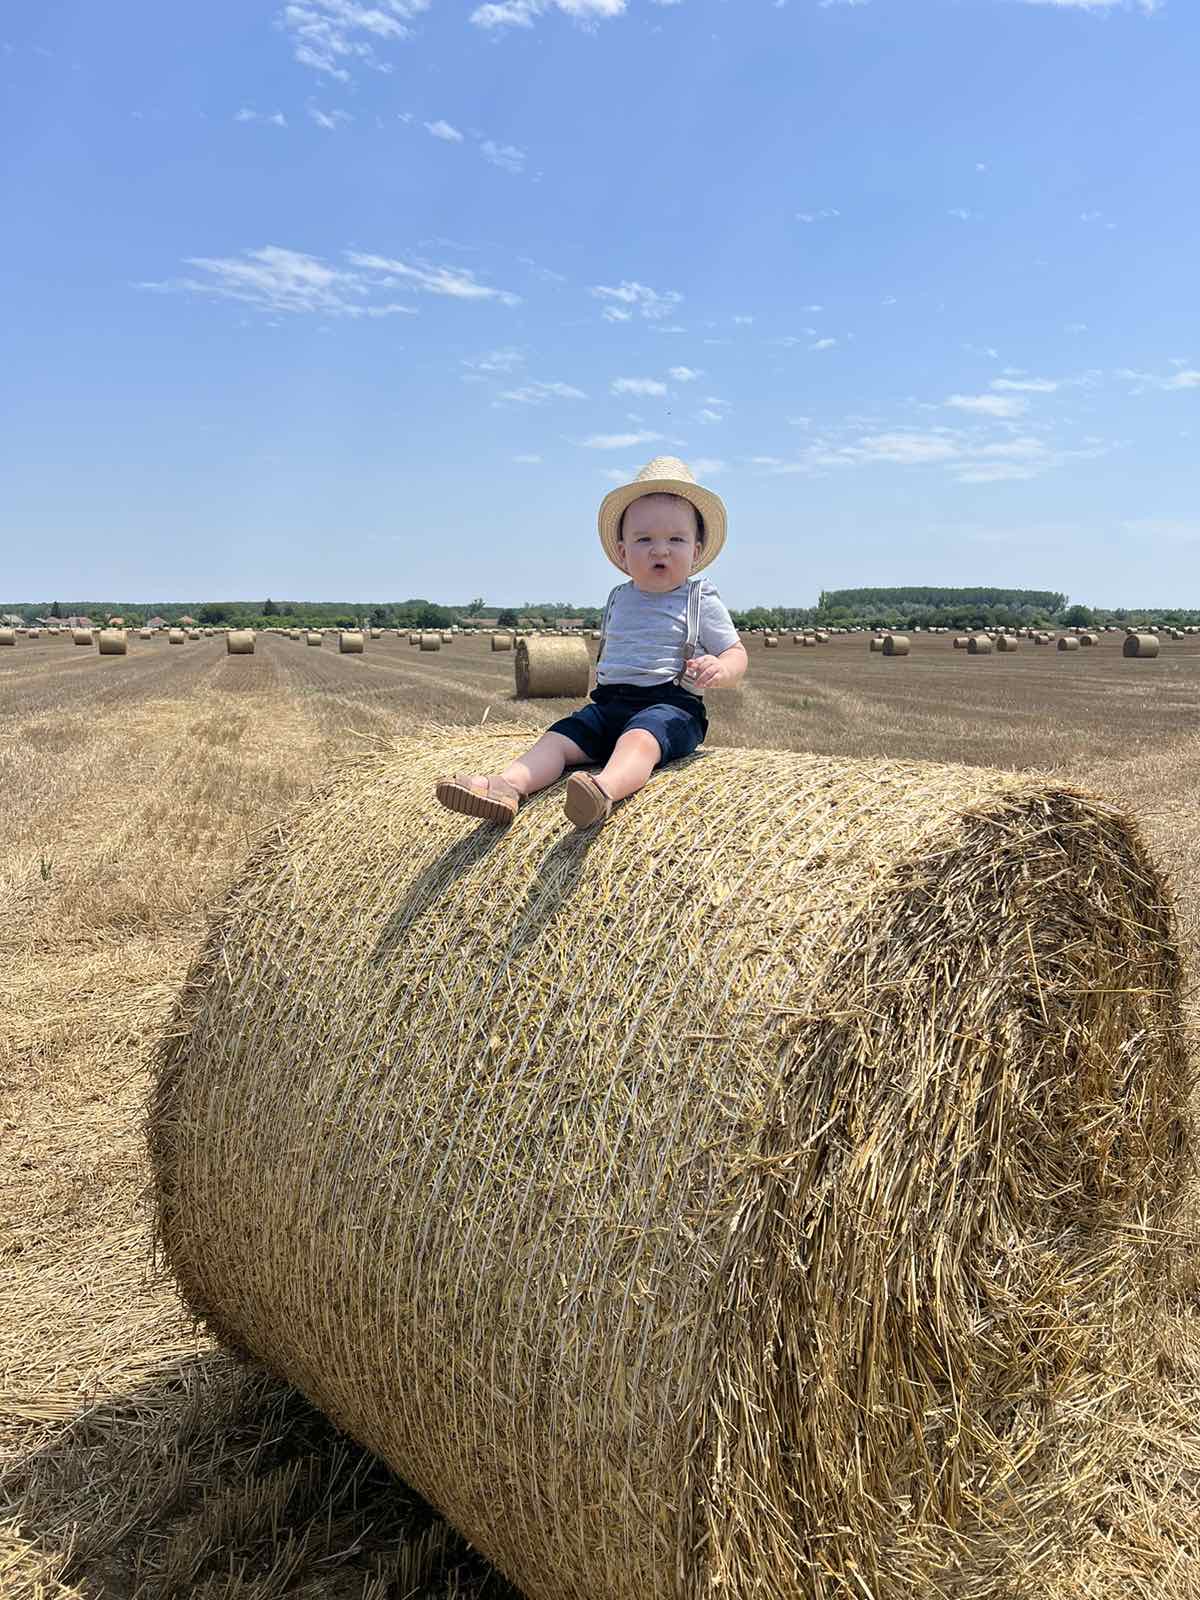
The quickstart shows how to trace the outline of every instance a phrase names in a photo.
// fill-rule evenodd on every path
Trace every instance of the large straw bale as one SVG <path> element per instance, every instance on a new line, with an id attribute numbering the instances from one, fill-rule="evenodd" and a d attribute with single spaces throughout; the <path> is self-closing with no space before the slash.
<path id="1" fill-rule="evenodd" d="M 454 633 L 449 630 L 442 631 L 441 638 L 443 643 L 448 644 L 452 643 L 454 638 Z"/>
<path id="2" fill-rule="evenodd" d="M 14 628 L 10 627 L 0 628 L 0 646 L 16 647 L 16 632 Z"/>
<path id="3" fill-rule="evenodd" d="M 1067 635 L 1059 638 L 1057 642 L 1057 649 L 1061 652 L 1077 652 L 1081 647 L 1081 641 L 1077 636 L 1071 635 Z"/>
<path id="4" fill-rule="evenodd" d="M 1158 638 L 1151 633 L 1134 633 L 1126 636 L 1123 645 L 1123 656 L 1128 657 L 1134 657 L 1152 659 L 1158 656 L 1160 647 Z"/>
<path id="5" fill-rule="evenodd" d="M 128 651 L 127 633 L 123 628 L 100 630 L 98 637 L 98 654 L 103 655 L 114 655 L 125 656 Z"/>
<path id="6" fill-rule="evenodd" d="M 590 683 L 591 659 L 586 642 L 578 638 L 545 637 L 539 639 L 518 641 L 514 662 L 516 694 L 518 698 L 577 698 L 587 695 Z"/>
<path id="7" fill-rule="evenodd" d="M 888 656 L 908 656 L 910 649 L 910 641 L 907 635 L 889 633 L 885 636 L 883 644 L 883 655 Z"/>
<path id="8" fill-rule="evenodd" d="M 409 633 L 408 638 L 408 642 L 411 647 L 419 647 L 422 635 L 417 630 Z"/>
<path id="9" fill-rule="evenodd" d="M 419 635 L 419 649 L 423 652 L 433 652 L 440 651 L 443 641 L 442 633 L 426 632 Z"/>
<path id="10" fill-rule="evenodd" d="M 1157 1301 L 1167 1239 L 1188 1165 L 1179 963 L 1166 893 L 1133 828 L 1112 808 L 1045 778 L 959 767 L 719 749 L 661 772 L 596 835 L 564 831 L 557 791 L 529 802 L 511 831 L 471 828 L 429 803 L 437 775 L 502 768 L 525 737 L 452 734 L 363 757 L 263 838 L 219 913 L 165 1033 L 149 1124 L 162 1242 L 188 1305 L 220 1339 L 286 1378 L 417 1489 L 533 1600 L 1002 1599 L 1032 1594 L 1093 1535 L 1113 1465 L 1131 1448 L 1120 1422 L 1126 1351 Z M 701 931 L 721 925 L 719 959 Z"/>
<path id="11" fill-rule="evenodd" d="M 355 653 L 360 654 L 364 653 L 364 637 L 362 631 L 341 631 L 339 635 L 339 653 Z"/>
<path id="12" fill-rule="evenodd" d="M 956 650 L 967 650 L 969 643 L 969 636 L 956 636 L 953 640 L 953 648 Z"/>
<path id="13" fill-rule="evenodd" d="M 818 643 L 818 637 L 811 635 L 804 635 L 802 638 L 802 647 L 811 648 L 815 648 Z"/>
<path id="14" fill-rule="evenodd" d="M 81 628 L 71 629 L 71 636 L 75 645 L 90 646 L 93 642 L 93 637 L 91 629 Z"/>
<path id="15" fill-rule="evenodd" d="M 226 634 L 227 654 L 253 654 L 255 647 L 255 636 L 252 630 L 229 630 Z"/>
<path id="16" fill-rule="evenodd" d="M 142 628 L 137 631 L 140 640 L 152 640 L 154 636 L 154 630 L 147 628 Z"/>
<path id="17" fill-rule="evenodd" d="M 491 638 L 491 652 L 508 652 L 513 649 L 514 641 L 511 634 L 503 633 L 494 633 Z"/>
<path id="18" fill-rule="evenodd" d="M 307 646 L 321 647 L 323 643 L 323 634 L 319 631 L 309 631 L 306 635 L 306 642 Z"/>
<path id="19" fill-rule="evenodd" d="M 187 638 L 192 641 L 200 639 L 203 635 L 199 629 L 189 629 L 187 632 Z"/>
<path id="20" fill-rule="evenodd" d="M 1079 640 L 1081 647 L 1096 647 L 1100 642 L 1099 635 L 1091 632 L 1080 633 Z"/>
<path id="21" fill-rule="evenodd" d="M 1001 633 L 996 637 L 995 644 L 998 653 L 1011 653 L 1019 651 L 1020 643 L 1018 636 Z"/>
<path id="22" fill-rule="evenodd" d="M 970 635 L 967 648 L 968 655 L 987 655 L 993 653 L 994 647 L 992 639 L 986 634 Z"/>

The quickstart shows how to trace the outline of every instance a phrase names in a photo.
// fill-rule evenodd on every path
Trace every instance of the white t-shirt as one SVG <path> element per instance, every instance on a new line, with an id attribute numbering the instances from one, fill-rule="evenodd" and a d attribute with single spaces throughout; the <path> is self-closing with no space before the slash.
<path id="1" fill-rule="evenodd" d="M 653 593 L 641 590 L 631 581 L 616 589 L 607 622 L 607 634 L 597 672 L 597 684 L 627 683 L 645 688 L 673 682 L 682 672 L 687 635 L 688 580 L 669 592 Z M 697 654 L 719 655 L 740 641 L 728 611 L 713 584 L 702 577 Z M 684 686 L 701 693 L 685 680 Z"/>

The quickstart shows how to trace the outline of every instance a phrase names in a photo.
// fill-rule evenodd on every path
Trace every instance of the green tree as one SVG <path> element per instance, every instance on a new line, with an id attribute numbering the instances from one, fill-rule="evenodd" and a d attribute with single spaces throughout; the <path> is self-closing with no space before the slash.
<path id="1" fill-rule="evenodd" d="M 1062 615 L 1062 619 L 1065 625 L 1072 627 L 1090 627 L 1094 619 L 1092 610 L 1088 607 L 1081 604 L 1075 604 L 1067 609 Z"/>
<path id="2" fill-rule="evenodd" d="M 262 616 L 273 616 L 278 614 L 278 607 L 269 597 L 264 603 L 262 610 Z"/>
<path id="3" fill-rule="evenodd" d="M 483 612 L 485 601 L 482 597 L 478 597 L 471 600 L 465 609 L 464 615 L 469 616 L 478 616 Z"/>
<path id="4" fill-rule="evenodd" d="M 500 611 L 497 618 L 497 625 L 503 627 L 515 627 L 518 622 L 518 613 L 514 610 L 505 608 Z"/>
<path id="5" fill-rule="evenodd" d="M 56 618 L 60 618 L 62 615 L 60 604 L 55 600 L 50 609 L 50 615 Z"/>
<path id="6" fill-rule="evenodd" d="M 381 605 L 377 605 L 371 609 L 370 618 L 370 626 L 382 628 L 388 626 L 390 621 L 388 609 Z"/>
<path id="7" fill-rule="evenodd" d="M 212 604 L 208 604 L 200 607 L 197 613 L 197 621 L 204 625 L 215 625 L 222 624 L 228 621 L 228 614 L 224 607 Z"/>

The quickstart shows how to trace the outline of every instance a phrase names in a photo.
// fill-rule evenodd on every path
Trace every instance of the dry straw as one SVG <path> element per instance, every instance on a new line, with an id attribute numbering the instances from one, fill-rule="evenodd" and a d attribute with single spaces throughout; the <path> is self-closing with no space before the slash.
<path id="1" fill-rule="evenodd" d="M 883 655 L 888 656 L 907 656 L 910 651 L 910 641 L 908 636 L 897 634 L 887 634 L 883 642 Z"/>
<path id="2" fill-rule="evenodd" d="M 93 642 L 93 637 L 92 630 L 82 628 L 72 629 L 71 635 L 75 645 L 91 646 Z"/>
<path id="3" fill-rule="evenodd" d="M 100 655 L 108 655 L 123 656 L 127 654 L 128 648 L 127 635 L 124 629 L 104 629 L 99 632 L 98 639 L 98 651 Z"/>
<path id="4" fill-rule="evenodd" d="M 1148 633 L 1136 633 L 1125 636 L 1123 646 L 1123 656 L 1152 659 L 1159 655 L 1159 640 L 1155 635 Z"/>
<path id="5" fill-rule="evenodd" d="M 255 647 L 255 636 L 252 630 L 231 630 L 226 633 L 227 654 L 253 654 Z"/>
<path id="6" fill-rule="evenodd" d="M 190 640 L 196 640 L 202 637 L 200 630 L 196 629 L 187 630 L 187 638 Z"/>
<path id="7" fill-rule="evenodd" d="M 448 644 L 453 642 L 454 634 L 448 630 L 442 632 L 441 637 L 443 643 Z"/>
<path id="8" fill-rule="evenodd" d="M 363 757 L 264 837 L 217 916 L 166 1032 L 149 1124 L 163 1245 L 189 1305 L 221 1339 L 274 1369 L 392 1466 L 534 1600 L 850 1600 L 986 1600 L 1045 1592 L 1091 1537 L 1129 1443 L 1126 1359 L 1162 1303 L 1166 1246 L 1189 1165 L 1179 963 L 1166 891 L 1135 832 L 1116 810 L 1043 777 L 922 764 L 720 749 L 661 772 L 596 835 L 566 827 L 557 789 L 527 804 L 511 830 L 469 826 L 429 803 L 437 775 L 502 768 L 527 736 L 450 733 Z M 721 925 L 720 960 L 701 934 Z"/>
<path id="9" fill-rule="evenodd" d="M 871 653 L 883 653 L 886 641 L 882 636 L 871 637 L 869 644 L 869 649 Z"/>
<path id="10" fill-rule="evenodd" d="M 10 627 L 0 628 L 0 646 L 5 646 L 16 647 L 16 633 L 14 629 Z"/>
<path id="11" fill-rule="evenodd" d="M 508 652 L 513 649 L 514 641 L 512 635 L 496 633 L 491 636 L 491 652 Z"/>
<path id="12" fill-rule="evenodd" d="M 773 649 L 778 648 L 779 644 L 778 638 L 772 635 L 766 635 L 763 639 L 764 648 Z"/>
<path id="13" fill-rule="evenodd" d="M 1081 647 L 1081 641 L 1077 636 L 1072 635 L 1060 637 L 1057 642 L 1057 649 L 1061 652 L 1077 652 Z"/>
<path id="14" fill-rule="evenodd" d="M 323 636 L 321 632 L 317 631 L 311 631 L 306 634 L 306 644 L 309 646 L 321 647 L 323 643 Z"/>
<path id="15" fill-rule="evenodd" d="M 993 653 L 994 647 L 992 639 L 986 634 L 970 636 L 967 649 L 969 655 L 985 655 Z"/>
<path id="16" fill-rule="evenodd" d="M 514 661 L 516 698 L 578 698 L 588 695 L 591 674 L 591 657 L 586 643 L 580 638 L 548 637 L 518 641 Z"/>
<path id="17" fill-rule="evenodd" d="M 153 630 L 146 628 L 139 629 L 139 638 L 143 640 L 149 640 L 153 638 Z"/>
<path id="18" fill-rule="evenodd" d="M 443 641 L 442 633 L 422 633 L 419 637 L 419 649 L 423 652 L 433 652 L 440 651 Z"/>
<path id="19" fill-rule="evenodd" d="M 378 628 L 371 628 L 369 631 L 369 635 L 372 640 L 379 640 L 383 637 L 382 629 Z"/>
<path id="20" fill-rule="evenodd" d="M 818 642 L 818 637 L 808 635 L 802 636 L 802 647 L 815 648 Z"/>
<path id="21" fill-rule="evenodd" d="M 360 654 L 364 653 L 364 637 L 362 631 L 344 631 L 339 633 L 339 653 L 349 653 Z"/>
<path id="22" fill-rule="evenodd" d="M 1013 635 L 1000 633 L 995 640 L 996 650 L 1000 653 L 1008 653 L 1017 652 L 1020 647 L 1019 638 Z"/>
<path id="23" fill-rule="evenodd" d="M 956 650 L 964 650 L 968 648 L 969 640 L 969 636 L 956 636 L 953 640 L 953 648 Z"/>
<path id="24" fill-rule="evenodd" d="M 1085 632 L 1079 636 L 1079 640 L 1081 647 L 1092 647 L 1096 646 L 1101 642 L 1097 634 Z"/>

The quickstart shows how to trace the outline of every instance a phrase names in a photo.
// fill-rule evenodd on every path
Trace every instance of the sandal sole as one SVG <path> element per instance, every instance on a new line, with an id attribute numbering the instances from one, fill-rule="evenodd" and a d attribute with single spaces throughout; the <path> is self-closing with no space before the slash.
<path id="1" fill-rule="evenodd" d="M 590 787 L 573 776 L 567 783 L 564 807 L 568 819 L 578 828 L 590 827 L 606 820 L 611 811 L 611 804 L 606 808 Z"/>
<path id="2" fill-rule="evenodd" d="M 446 808 L 454 812 L 502 824 L 510 823 L 516 815 L 516 807 L 453 782 L 438 782 L 435 791 L 437 800 Z"/>

